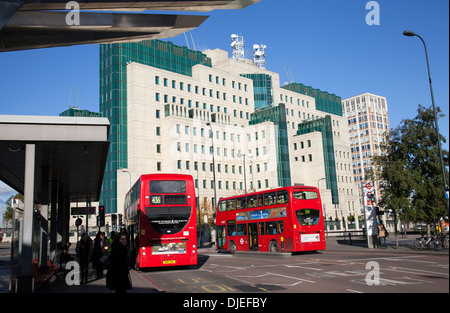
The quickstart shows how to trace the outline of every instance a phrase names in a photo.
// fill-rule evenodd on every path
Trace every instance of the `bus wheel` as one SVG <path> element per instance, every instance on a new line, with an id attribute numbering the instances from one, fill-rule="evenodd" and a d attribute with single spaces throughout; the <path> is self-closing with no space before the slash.
<path id="1" fill-rule="evenodd" d="M 269 252 L 279 252 L 278 244 L 277 241 L 273 240 L 272 240 L 269 245 Z"/>
<path id="2" fill-rule="evenodd" d="M 236 245 L 232 240 L 229 244 L 229 250 L 231 254 L 235 254 L 236 250 Z"/>

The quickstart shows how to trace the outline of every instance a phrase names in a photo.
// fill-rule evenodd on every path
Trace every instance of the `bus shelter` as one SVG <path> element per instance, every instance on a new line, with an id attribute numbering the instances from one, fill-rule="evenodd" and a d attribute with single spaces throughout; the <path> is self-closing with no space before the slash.
<path id="1" fill-rule="evenodd" d="M 45 267 L 48 259 L 54 255 L 58 244 L 62 245 L 68 241 L 69 235 L 70 202 L 79 202 L 88 204 L 99 200 L 100 193 L 109 145 L 108 136 L 110 124 L 107 118 L 79 117 L 20 116 L 8 115 L 0 115 L 0 180 L 24 195 L 24 208 L 17 211 L 15 223 L 16 236 L 12 245 L 10 291 L 21 292 L 32 292 L 34 288 L 34 277 L 32 271 L 33 262 L 38 262 L 38 266 Z M 40 210 L 36 210 L 35 204 L 40 204 Z"/>

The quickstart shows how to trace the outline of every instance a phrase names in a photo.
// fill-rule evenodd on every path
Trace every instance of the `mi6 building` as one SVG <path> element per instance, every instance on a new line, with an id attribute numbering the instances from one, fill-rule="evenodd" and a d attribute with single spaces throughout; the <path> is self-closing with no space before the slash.
<path id="1" fill-rule="evenodd" d="M 218 199 L 243 193 L 291 185 L 310 185 L 319 187 L 329 229 L 359 228 L 357 216 L 361 215 L 358 200 L 358 190 L 353 181 L 349 136 L 347 130 L 347 121 L 342 112 L 341 98 L 333 94 L 296 83 L 280 86 L 279 74 L 268 70 L 251 59 L 228 57 L 228 52 L 218 49 L 200 52 L 159 40 L 100 45 L 100 115 L 109 118 L 111 125 L 110 138 L 111 144 L 104 176 L 100 202 L 109 213 L 122 213 L 124 196 L 140 175 L 150 173 L 174 173 L 193 175 L 198 202 L 209 202 L 214 207 Z"/>

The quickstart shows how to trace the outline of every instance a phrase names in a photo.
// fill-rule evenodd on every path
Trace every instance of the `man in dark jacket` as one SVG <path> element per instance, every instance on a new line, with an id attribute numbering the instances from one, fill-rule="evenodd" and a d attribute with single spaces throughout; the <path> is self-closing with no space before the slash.
<path id="1" fill-rule="evenodd" d="M 83 233 L 80 240 L 77 244 L 76 249 L 77 256 L 80 267 L 81 273 L 81 283 L 87 283 L 88 275 L 88 268 L 93 248 L 92 243 L 92 239 L 86 234 L 88 233 Z"/>
<path id="2" fill-rule="evenodd" d="M 114 243 L 113 242 L 112 246 L 111 254 L 109 258 L 110 262 L 106 278 L 106 284 L 107 288 L 113 290 L 117 293 L 126 293 L 126 290 L 132 289 L 131 281 L 129 276 L 128 257 L 128 252 L 126 235 L 123 233 L 121 233 L 116 236 Z"/>

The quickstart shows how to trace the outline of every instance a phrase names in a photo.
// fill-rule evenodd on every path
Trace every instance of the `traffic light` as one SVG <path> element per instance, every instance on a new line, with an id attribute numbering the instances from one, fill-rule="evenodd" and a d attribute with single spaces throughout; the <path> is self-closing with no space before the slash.
<path id="1" fill-rule="evenodd" d="M 118 214 L 118 227 L 121 228 L 122 228 L 123 224 L 123 216 L 122 214 Z"/>
<path id="2" fill-rule="evenodd" d="M 111 214 L 111 219 L 112 229 L 113 231 L 117 231 L 117 215 L 115 214 Z"/>
<path id="3" fill-rule="evenodd" d="M 104 227 L 105 225 L 105 210 L 104 206 L 99 206 L 99 214 L 97 218 L 97 226 L 100 227 Z"/>

